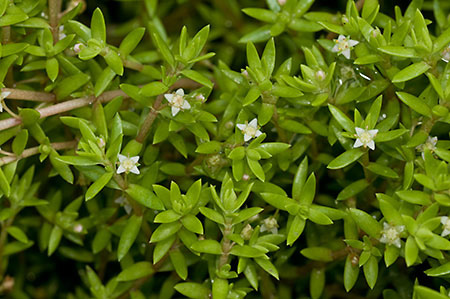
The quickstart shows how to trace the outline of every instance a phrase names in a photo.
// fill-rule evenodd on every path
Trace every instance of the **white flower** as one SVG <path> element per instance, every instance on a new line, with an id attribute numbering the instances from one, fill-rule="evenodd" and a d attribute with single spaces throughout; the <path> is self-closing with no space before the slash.
<path id="1" fill-rule="evenodd" d="M 83 226 L 80 224 L 76 224 L 73 229 L 75 231 L 73 232 L 80 233 L 83 231 Z"/>
<path id="2" fill-rule="evenodd" d="M 441 58 L 444 62 L 448 63 L 450 60 L 450 46 L 447 46 L 441 53 Z"/>
<path id="3" fill-rule="evenodd" d="M 375 148 L 375 143 L 373 139 L 374 139 L 378 132 L 378 130 L 376 129 L 370 130 L 364 129 L 357 127 L 355 127 L 356 134 L 355 135 L 357 138 L 355 142 L 353 147 L 355 148 L 362 147 L 360 146 L 368 147 L 372 150 L 376 149 Z"/>
<path id="4" fill-rule="evenodd" d="M 345 37 L 344 35 L 339 35 L 338 39 L 334 40 L 336 44 L 332 49 L 332 52 L 338 53 L 339 56 L 340 54 L 344 56 L 348 59 L 350 59 L 350 52 L 351 48 L 358 44 L 360 42 L 353 40 L 352 41 L 349 37 Z"/>
<path id="5" fill-rule="evenodd" d="M 117 174 L 120 174 L 124 172 L 127 173 L 132 172 L 130 173 L 138 174 L 140 173 L 137 167 L 138 165 L 139 156 L 129 157 L 120 154 L 118 155 L 119 161 L 119 166 L 117 170 Z"/>
<path id="6" fill-rule="evenodd" d="M 435 135 L 435 137 L 432 137 L 428 136 L 427 140 L 425 143 L 418 146 L 415 148 L 419 151 L 422 152 L 422 157 L 424 160 L 424 154 L 425 150 L 430 150 L 428 151 L 433 152 L 436 150 L 436 146 L 438 139 Z"/>
<path id="7" fill-rule="evenodd" d="M 287 0 L 278 0 L 279 5 L 282 6 L 286 4 Z"/>
<path id="8" fill-rule="evenodd" d="M 2 91 L 0 94 L 0 112 L 3 112 L 3 100 L 8 97 L 11 93 L 12 92 L 6 91 Z"/>
<path id="9" fill-rule="evenodd" d="M 238 124 L 236 125 L 238 129 L 240 129 L 244 135 L 244 141 L 246 142 L 253 138 L 260 136 L 263 133 L 258 129 L 257 120 L 255 117 L 249 124 L 246 120 L 246 123 L 244 124 Z"/>
<path id="10" fill-rule="evenodd" d="M 443 230 L 441 234 L 442 237 L 444 237 L 448 235 L 450 235 L 450 221 L 449 217 L 445 216 L 442 216 L 440 220 L 443 225 Z"/>
<path id="11" fill-rule="evenodd" d="M 73 48 L 74 52 L 77 54 L 81 52 L 81 51 L 85 46 L 84 44 L 80 43 L 76 43 Z"/>
<path id="12" fill-rule="evenodd" d="M 379 241 L 386 244 L 396 246 L 397 248 L 401 248 L 401 244 L 400 235 L 404 230 L 406 228 L 402 225 L 396 226 L 392 226 L 384 221 L 383 226 L 382 235 Z"/>
<path id="13" fill-rule="evenodd" d="M 169 104 L 172 108 L 172 115 L 174 116 L 181 110 L 191 109 L 189 102 L 184 99 L 184 90 L 180 88 L 175 93 L 169 94 L 165 94 L 164 96 L 169 103 Z"/>
<path id="14" fill-rule="evenodd" d="M 277 220 L 273 217 L 269 217 L 265 219 L 264 219 L 260 229 L 260 232 L 269 231 L 273 234 L 277 234 L 278 232 L 278 227 Z"/>
<path id="15" fill-rule="evenodd" d="M 241 237 L 245 240 L 249 240 L 251 238 L 253 231 L 253 229 L 251 225 L 249 224 L 247 224 L 242 230 L 240 234 Z"/>
<path id="16" fill-rule="evenodd" d="M 113 201 L 118 204 L 124 208 L 127 214 L 130 214 L 132 210 L 132 206 L 131 206 L 126 198 L 122 196 L 120 196 Z"/>
<path id="17" fill-rule="evenodd" d="M 316 79 L 320 81 L 323 81 L 326 77 L 326 73 L 322 70 L 320 70 L 316 72 L 315 75 Z"/>

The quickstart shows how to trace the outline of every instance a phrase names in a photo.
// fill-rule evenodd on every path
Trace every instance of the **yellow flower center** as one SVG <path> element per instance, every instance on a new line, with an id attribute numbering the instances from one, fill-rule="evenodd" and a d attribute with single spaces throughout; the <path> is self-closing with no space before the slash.
<path id="1" fill-rule="evenodd" d="M 135 164 L 131 159 L 127 159 L 122 162 L 122 166 L 128 171 L 130 171 L 135 165 Z"/>
<path id="2" fill-rule="evenodd" d="M 399 234 L 397 230 L 394 228 L 389 228 L 385 233 L 385 235 L 388 241 L 388 243 L 393 243 L 399 238 Z"/>
<path id="3" fill-rule="evenodd" d="M 251 126 L 247 126 L 244 130 L 244 134 L 251 135 L 249 136 L 254 136 L 256 135 L 257 129 Z"/>
<path id="4" fill-rule="evenodd" d="M 364 144 L 366 144 L 372 141 L 373 139 L 370 133 L 366 131 L 362 133 L 359 137 L 360 141 Z"/>
<path id="5" fill-rule="evenodd" d="M 173 98 L 172 105 L 173 106 L 181 109 L 183 105 L 184 101 L 184 97 L 180 95 L 176 94 L 175 94 Z"/>

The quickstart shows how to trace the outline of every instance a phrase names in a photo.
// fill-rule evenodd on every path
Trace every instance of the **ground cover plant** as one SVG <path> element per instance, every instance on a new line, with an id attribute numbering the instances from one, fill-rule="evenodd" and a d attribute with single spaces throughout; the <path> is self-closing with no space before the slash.
<path id="1" fill-rule="evenodd" d="M 139 1 L 49 0 L 0 0 L 1 45 L 0 50 L 0 297 L 5 298 L 377 298 L 448 298 L 450 266 L 450 175 L 450 113 L 450 2 L 435 0 L 392 1 L 234 0 L 143 0 Z"/>

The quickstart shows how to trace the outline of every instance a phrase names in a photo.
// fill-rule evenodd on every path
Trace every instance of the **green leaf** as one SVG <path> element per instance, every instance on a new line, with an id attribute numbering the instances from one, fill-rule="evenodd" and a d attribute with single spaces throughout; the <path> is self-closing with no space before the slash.
<path id="1" fill-rule="evenodd" d="M 292 198 L 295 200 L 299 200 L 300 198 L 303 187 L 306 181 L 307 174 L 308 168 L 308 161 L 307 157 L 305 157 L 300 164 L 297 170 L 292 186 Z"/>
<path id="2" fill-rule="evenodd" d="M 126 255 L 133 244 L 140 230 L 143 217 L 141 216 L 132 215 L 128 220 L 126 225 L 123 231 L 120 236 L 119 243 L 117 251 L 117 255 L 118 261 L 121 261 Z"/>
<path id="3" fill-rule="evenodd" d="M 357 265 L 353 265 L 351 255 L 347 255 L 347 256 L 344 269 L 344 286 L 347 292 L 348 292 L 352 289 L 356 282 L 358 278 L 359 274 L 359 268 Z"/>
<path id="4" fill-rule="evenodd" d="M 364 153 L 365 152 L 360 149 L 356 148 L 347 151 L 337 157 L 328 164 L 327 168 L 330 169 L 339 169 L 347 166 L 359 159 Z"/>
<path id="5" fill-rule="evenodd" d="M 140 89 L 140 94 L 150 97 L 155 96 L 162 94 L 168 90 L 168 87 L 164 84 L 159 81 L 154 81 L 142 87 L 141 91 Z"/>
<path id="6" fill-rule="evenodd" d="M 112 172 L 106 172 L 97 180 L 90 186 L 86 192 L 85 197 L 86 201 L 87 201 L 95 197 L 106 185 L 111 179 L 112 178 L 114 173 Z"/>
<path id="7" fill-rule="evenodd" d="M 376 174 L 389 178 L 397 179 L 399 176 L 392 168 L 376 163 L 371 162 L 370 164 L 366 166 L 367 169 Z"/>
<path id="8" fill-rule="evenodd" d="M 152 264 L 148 262 L 144 261 L 140 262 L 138 262 L 126 268 L 122 271 L 120 273 L 117 277 L 117 281 L 127 281 L 136 280 L 153 274 L 155 271 Z"/>
<path id="9" fill-rule="evenodd" d="M 413 204 L 424 205 L 429 205 L 432 203 L 429 195 L 421 191 L 411 190 L 404 190 L 400 191 L 397 191 L 396 194 L 398 196 L 403 200 Z"/>
<path id="10" fill-rule="evenodd" d="M 374 238 L 378 238 L 379 234 L 382 229 L 381 224 L 377 221 L 371 216 L 365 212 L 364 211 L 353 208 L 351 208 L 350 211 L 352 217 L 360 228 L 370 236 Z"/>
<path id="11" fill-rule="evenodd" d="M 175 65 L 175 59 L 169 47 L 165 41 L 161 38 L 159 34 L 155 32 L 155 33 L 152 34 L 152 36 L 155 41 L 156 45 L 158 48 L 163 58 L 170 66 L 174 67 Z"/>
<path id="12" fill-rule="evenodd" d="M 107 44 L 106 43 L 106 30 L 104 17 L 100 9 L 96 8 L 92 16 L 91 22 L 91 26 L 92 38 L 97 39 L 103 45 Z"/>
<path id="13" fill-rule="evenodd" d="M 0 170 L 0 188 L 3 193 L 7 196 L 9 197 L 10 196 L 10 192 L 11 190 L 10 185 L 1 167 Z"/>
<path id="14" fill-rule="evenodd" d="M 355 132 L 355 126 L 353 122 L 340 110 L 336 107 L 330 104 L 328 106 L 331 113 L 338 123 L 347 131 L 351 133 Z"/>
<path id="15" fill-rule="evenodd" d="M 104 57 L 105 60 L 108 65 L 117 75 L 122 76 L 124 71 L 122 60 L 116 51 L 109 49 Z"/>
<path id="16" fill-rule="evenodd" d="M 408 236 L 405 247 L 405 257 L 406 263 L 408 267 L 414 264 L 418 257 L 419 250 L 417 245 L 415 241 L 413 236 Z M 430 276 L 426 271 L 424 272 L 426 273 Z"/>
<path id="17" fill-rule="evenodd" d="M 145 32 L 145 28 L 144 27 L 140 27 L 135 29 L 129 33 L 127 35 L 122 41 L 119 47 L 119 51 L 120 51 L 122 57 L 126 58 L 137 46 L 143 37 Z"/>
<path id="18" fill-rule="evenodd" d="M 279 280 L 279 276 L 277 268 L 270 261 L 270 260 L 263 258 L 254 258 L 254 261 L 263 269 L 268 273 L 278 280 Z"/>
<path id="19" fill-rule="evenodd" d="M 415 285 L 414 288 L 414 292 L 415 298 L 422 299 L 427 299 L 431 298 L 436 299 L 445 299 L 449 297 L 445 294 L 442 294 L 429 288 L 423 286 L 417 285 Z"/>
<path id="20" fill-rule="evenodd" d="M 428 63 L 422 61 L 422 62 L 415 63 L 403 69 L 399 72 L 392 78 L 392 82 L 396 83 L 408 81 L 419 76 L 424 73 L 428 70 L 430 69 L 430 65 L 426 64 Z"/>
<path id="21" fill-rule="evenodd" d="M 446 275 L 450 274 L 450 262 L 448 262 L 444 264 L 436 267 L 434 267 L 425 271 L 424 272 L 429 276 L 433 277 L 448 276 Z"/>
<path id="22" fill-rule="evenodd" d="M 309 247 L 304 249 L 303 248 L 300 252 L 300 253 L 309 259 L 317 261 L 326 262 L 330 262 L 333 260 L 332 253 L 331 249 L 323 247 Z"/>
<path id="23" fill-rule="evenodd" d="M 220 243 L 214 240 L 199 240 L 192 244 L 191 247 L 192 250 L 203 253 L 207 253 L 217 255 L 221 255 L 222 253 L 222 249 Z"/>
<path id="24" fill-rule="evenodd" d="M 28 243 L 29 241 L 28 237 L 26 235 L 19 227 L 15 226 L 9 226 L 6 230 L 10 235 L 19 241 L 23 243 Z"/>
<path id="25" fill-rule="evenodd" d="M 150 240 L 151 243 L 155 243 L 163 240 L 170 237 L 174 234 L 178 232 L 179 229 L 180 231 L 181 226 L 181 222 L 171 222 L 173 223 L 169 223 L 161 224 L 153 233 Z"/>
<path id="26" fill-rule="evenodd" d="M 291 246 L 299 237 L 302 233 L 305 227 L 306 221 L 301 217 L 297 215 L 295 215 L 293 220 L 288 230 L 287 241 L 287 245 Z"/>
<path id="27" fill-rule="evenodd" d="M 231 250 L 230 254 L 241 257 L 253 258 L 262 256 L 266 253 L 259 249 L 252 247 L 248 245 L 234 245 Z"/>
<path id="28" fill-rule="evenodd" d="M 19 132 L 14 139 L 12 145 L 12 150 L 14 154 L 18 156 L 21 155 L 25 148 L 28 141 L 28 131 L 25 129 Z"/>
<path id="29" fill-rule="evenodd" d="M 373 256 L 371 256 L 368 261 L 364 264 L 363 269 L 364 274 L 367 282 L 370 288 L 373 289 L 377 280 L 378 276 L 378 263 L 377 259 Z"/>
<path id="30" fill-rule="evenodd" d="M 207 87 L 211 89 L 213 88 L 213 83 L 207 77 L 200 73 L 196 71 L 192 70 L 183 70 L 181 73 L 186 77 Z"/>
<path id="31" fill-rule="evenodd" d="M 189 214 L 181 218 L 181 222 L 185 228 L 192 232 L 199 234 L 203 234 L 203 227 L 201 222 L 196 216 Z"/>
<path id="32" fill-rule="evenodd" d="M 338 195 L 336 199 L 337 200 L 345 200 L 358 194 L 367 188 L 369 185 L 368 181 L 365 179 L 361 179 L 356 181 L 355 181 L 350 184 L 343 189 Z"/>
<path id="33" fill-rule="evenodd" d="M 169 256 L 172 263 L 176 271 L 176 272 L 181 279 L 186 280 L 188 275 L 188 271 L 185 257 L 184 256 L 179 249 L 177 249 L 169 251 Z"/>
<path id="34" fill-rule="evenodd" d="M 57 59 L 53 57 L 53 58 L 48 59 L 46 62 L 46 68 L 47 74 L 50 79 L 50 80 L 55 81 L 58 76 L 59 70 L 59 64 Z"/>
<path id="35" fill-rule="evenodd" d="M 160 199 L 151 191 L 146 188 L 136 184 L 130 184 L 126 190 L 125 191 L 129 196 L 144 206 L 151 209 L 158 210 L 163 210 L 164 206 Z"/>
<path id="36" fill-rule="evenodd" d="M 198 299 L 206 299 L 210 298 L 209 293 L 210 295 L 210 290 L 206 287 L 198 283 L 188 282 L 184 283 L 178 283 L 178 284 L 174 286 L 174 289 L 178 291 L 180 293 L 189 298 Z"/>
<path id="37" fill-rule="evenodd" d="M 407 105 L 412 109 L 418 113 L 427 116 L 431 118 L 431 108 L 422 100 L 408 93 L 404 92 L 396 92 L 397 95 L 401 101 Z"/>
<path id="38" fill-rule="evenodd" d="M 94 90 L 95 92 L 95 96 L 98 97 L 103 93 L 114 78 L 116 74 L 110 67 L 106 67 L 102 72 L 98 78 L 95 84 Z"/>

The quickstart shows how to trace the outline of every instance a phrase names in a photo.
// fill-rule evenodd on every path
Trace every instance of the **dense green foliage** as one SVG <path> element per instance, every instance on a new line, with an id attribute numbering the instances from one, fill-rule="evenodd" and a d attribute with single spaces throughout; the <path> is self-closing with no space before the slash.
<path id="1" fill-rule="evenodd" d="M 449 174 L 450 152 L 450 2 L 414 0 L 394 8 L 391 1 L 361 0 L 355 2 L 300 0 L 177 0 L 103 1 L 86 0 L 0 0 L 0 105 L 0 297 L 11 298 L 254 298 L 448 298 L 450 263 L 450 178 Z"/>

